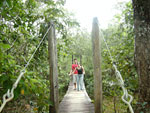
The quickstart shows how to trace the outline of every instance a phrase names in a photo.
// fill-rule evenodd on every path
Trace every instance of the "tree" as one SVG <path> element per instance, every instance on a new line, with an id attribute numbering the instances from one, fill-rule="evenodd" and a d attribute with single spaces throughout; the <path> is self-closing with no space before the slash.
<path id="1" fill-rule="evenodd" d="M 25 0 L 23 3 L 23 0 L 1 0 L 0 5 L 0 65 L 0 106 L 2 102 L 2 96 L 6 93 L 8 89 L 11 89 L 12 85 L 17 78 L 20 72 L 27 62 L 42 38 L 46 32 L 48 27 L 48 21 L 53 20 L 56 27 L 56 30 L 58 37 L 59 42 L 57 43 L 59 56 L 60 54 L 68 55 L 67 51 L 70 40 L 68 34 L 74 26 L 78 25 L 73 16 L 68 11 L 64 9 L 64 5 L 65 1 L 61 0 L 56 1 L 54 0 L 46 1 L 48 0 Z M 23 113 L 30 112 L 29 110 L 33 110 L 36 112 L 47 112 L 49 108 L 49 105 L 52 105 L 51 101 L 49 101 L 49 81 L 47 80 L 48 76 L 48 60 L 47 62 L 48 54 L 48 50 L 47 37 L 43 42 L 30 63 L 27 69 L 26 67 L 26 72 L 24 76 L 19 83 L 17 89 L 14 90 L 15 96 L 13 100 L 7 104 L 3 110 L 4 113 L 19 112 Z M 64 90 L 67 85 L 67 81 L 66 83 L 63 75 L 66 74 L 65 78 L 67 78 L 67 71 L 62 69 L 59 77 L 60 83 L 59 81 L 61 94 Z M 57 58 L 60 62 L 64 58 L 61 56 Z M 31 102 L 34 107 L 28 110 Z M 64 64 L 64 61 L 59 63 Z M 62 45 L 61 49 L 58 48 Z M 28 108 L 25 108 L 27 104 Z M 62 66 L 61 65 L 60 70 Z"/>
<path id="2" fill-rule="evenodd" d="M 139 100 L 138 108 L 136 112 L 137 113 L 143 112 L 146 113 L 150 112 L 150 6 L 150 1 L 148 0 L 133 0 L 134 18 L 134 23 L 135 41 L 135 64 L 136 68 L 139 78 L 139 97 L 138 102 Z"/>

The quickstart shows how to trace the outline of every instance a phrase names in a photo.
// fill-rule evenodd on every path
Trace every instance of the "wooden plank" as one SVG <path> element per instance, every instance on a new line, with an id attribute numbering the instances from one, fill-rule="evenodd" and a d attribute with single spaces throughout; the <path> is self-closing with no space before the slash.
<path id="1" fill-rule="evenodd" d="M 85 94 L 86 90 L 82 91 L 79 91 L 73 90 L 73 84 L 70 84 L 70 85 L 66 94 L 61 102 L 59 106 L 59 113 L 94 113 L 94 106 L 88 98 L 90 98 L 86 96 L 88 96 L 86 92 Z"/>
<path id="2" fill-rule="evenodd" d="M 50 106 L 49 109 L 49 113 L 58 113 L 58 108 L 59 104 L 58 97 L 58 75 L 57 60 L 57 53 L 56 44 L 55 29 L 53 24 L 52 23 L 51 21 L 51 26 L 52 26 L 48 34 L 48 46 L 49 62 L 49 73 L 50 89 L 50 101 L 54 102 L 53 103 L 53 106 Z"/>
<path id="3" fill-rule="evenodd" d="M 93 54 L 93 58 L 94 74 L 94 96 L 95 100 L 94 98 L 95 102 L 94 100 L 95 108 L 95 113 L 102 113 L 102 82 L 101 67 L 100 63 L 101 61 L 101 57 L 100 52 L 101 54 L 100 45 L 100 41 L 99 30 L 98 19 L 96 18 L 93 19 L 92 34 L 92 42 Z"/>

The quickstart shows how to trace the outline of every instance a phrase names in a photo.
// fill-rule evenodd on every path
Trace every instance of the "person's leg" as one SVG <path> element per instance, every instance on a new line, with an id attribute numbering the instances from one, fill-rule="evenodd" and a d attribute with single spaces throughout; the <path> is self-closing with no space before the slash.
<path id="1" fill-rule="evenodd" d="M 74 83 L 74 90 L 76 90 L 76 83 Z"/>
<path id="2" fill-rule="evenodd" d="M 84 80 L 83 82 L 84 76 L 85 75 L 81 74 L 80 81 L 80 87 L 82 91 L 83 89 L 83 84 Z"/>
<path id="3" fill-rule="evenodd" d="M 77 76 L 77 89 L 79 92 L 79 73 Z"/>
<path id="4" fill-rule="evenodd" d="M 81 74 L 79 74 L 79 90 L 81 90 Z"/>
<path id="5" fill-rule="evenodd" d="M 73 78 L 74 88 L 76 91 L 76 75 L 73 75 Z"/>
<path id="6" fill-rule="evenodd" d="M 75 74 L 75 87 L 77 90 L 77 74 Z"/>

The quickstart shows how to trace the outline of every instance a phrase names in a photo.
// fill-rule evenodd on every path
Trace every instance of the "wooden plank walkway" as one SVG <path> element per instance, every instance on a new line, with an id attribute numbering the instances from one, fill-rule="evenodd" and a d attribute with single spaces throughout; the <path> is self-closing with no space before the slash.
<path id="1" fill-rule="evenodd" d="M 73 85 L 74 84 L 70 83 L 68 90 L 62 101 L 59 106 L 59 113 L 94 113 L 94 104 L 91 103 L 91 100 L 87 94 L 86 90 L 82 91 L 73 90 Z"/>

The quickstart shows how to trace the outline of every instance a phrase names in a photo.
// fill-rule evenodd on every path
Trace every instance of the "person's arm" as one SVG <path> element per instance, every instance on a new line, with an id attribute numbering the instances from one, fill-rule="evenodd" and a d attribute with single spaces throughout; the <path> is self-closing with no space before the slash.
<path id="1" fill-rule="evenodd" d="M 72 70 L 71 68 L 69 75 L 71 76 L 72 74 Z"/>
<path id="2" fill-rule="evenodd" d="M 75 68 L 72 73 L 74 73 L 75 72 L 77 68 Z"/>
<path id="3" fill-rule="evenodd" d="M 82 65 L 83 73 L 84 75 L 85 73 L 85 71 L 83 66 Z"/>
<path id="4" fill-rule="evenodd" d="M 76 67 L 73 71 L 71 68 L 70 74 L 69 75 L 75 74 L 73 73 L 76 71 Z"/>
<path id="5" fill-rule="evenodd" d="M 70 71 L 70 75 L 69 73 L 70 77 L 73 73 L 73 64 Z"/>

